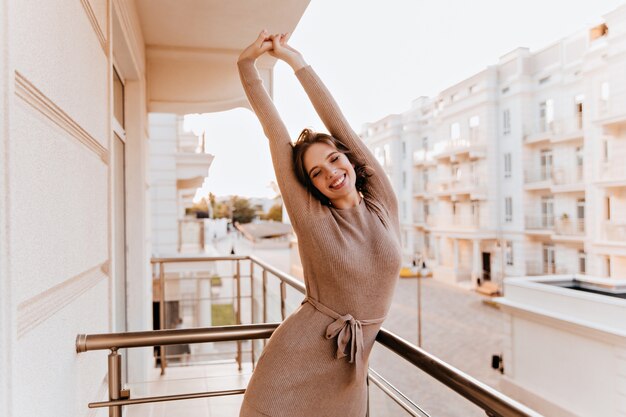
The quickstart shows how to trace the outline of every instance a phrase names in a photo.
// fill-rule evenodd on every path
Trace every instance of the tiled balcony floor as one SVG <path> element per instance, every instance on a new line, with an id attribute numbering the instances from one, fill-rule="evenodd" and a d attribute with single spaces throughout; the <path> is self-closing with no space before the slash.
<path id="1" fill-rule="evenodd" d="M 135 397 L 182 394 L 209 391 L 246 388 L 251 372 L 250 364 L 245 364 L 242 372 L 238 372 L 236 363 L 231 362 L 208 365 L 192 366 L 168 367 L 164 376 L 160 376 L 160 369 L 152 369 L 150 380 L 142 383 L 130 384 L 131 394 Z M 239 395 L 226 396 L 155 403 L 128 406 L 125 413 L 126 417 L 163 417 L 168 416 L 205 417 L 223 417 L 238 416 L 243 396 Z"/>

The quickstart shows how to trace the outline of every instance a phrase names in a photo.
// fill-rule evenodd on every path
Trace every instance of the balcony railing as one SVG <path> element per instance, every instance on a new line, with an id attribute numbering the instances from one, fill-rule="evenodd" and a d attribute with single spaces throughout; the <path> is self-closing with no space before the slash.
<path id="1" fill-rule="evenodd" d="M 598 104 L 598 116 L 602 124 L 606 126 L 611 126 L 613 125 L 618 126 L 626 124 L 626 93 L 622 92 L 621 94 L 614 94 L 607 100 L 600 100 Z"/>
<path id="2" fill-rule="evenodd" d="M 559 167 L 554 169 L 552 173 L 552 178 L 555 185 L 566 185 L 579 184 L 583 183 L 583 165 L 577 165 L 574 167 Z"/>
<path id="3" fill-rule="evenodd" d="M 79 353 L 97 350 L 110 350 L 108 357 L 108 378 L 109 400 L 88 404 L 90 408 L 109 407 L 109 416 L 121 417 L 123 407 L 139 404 L 243 394 L 246 389 L 231 389 L 130 399 L 130 391 L 122 389 L 121 381 L 122 357 L 119 349 L 160 346 L 163 353 L 165 346 L 228 341 L 240 343 L 245 340 L 268 339 L 279 323 L 257 323 L 245 325 L 240 324 L 241 316 L 237 314 L 237 325 L 202 328 L 88 335 L 77 335 L 76 349 Z M 539 414 L 458 370 L 434 356 L 385 329 L 381 329 L 376 338 L 376 342 L 395 353 L 412 365 L 407 368 L 407 372 L 421 370 L 481 408 L 490 416 L 540 416 Z M 237 304 L 240 308 L 242 278 L 240 262 L 250 261 L 250 292 L 255 286 L 254 266 L 260 267 L 263 290 L 261 300 L 265 320 L 268 307 L 268 273 L 277 278 L 280 284 L 280 308 L 282 317 L 286 317 L 287 286 L 301 294 L 305 294 L 305 288 L 303 283 L 254 257 L 229 257 L 167 258 L 154 259 L 153 264 L 158 265 L 159 277 L 161 314 L 164 314 L 165 290 L 164 268 L 166 264 L 181 263 L 185 264 L 224 261 L 234 262 L 237 266 L 236 270 Z M 368 375 L 369 393 L 374 385 L 384 394 L 400 406 L 406 416 L 428 416 L 422 409 L 371 368 Z M 161 360 L 161 367 L 165 371 L 165 361 Z M 234 409 L 232 415 L 237 415 L 238 411 Z M 237 356 L 241 361 L 241 352 Z"/>
<path id="4" fill-rule="evenodd" d="M 626 163 L 622 160 L 616 160 L 618 159 L 600 164 L 600 168 L 599 179 L 603 181 L 626 181 Z"/>
<path id="5" fill-rule="evenodd" d="M 483 191 L 485 189 L 485 185 L 479 176 L 462 176 L 443 178 L 438 181 L 438 192 L 443 193 L 449 192 L 456 193 L 466 192 L 467 193 Z"/>
<path id="6" fill-rule="evenodd" d="M 484 141 L 479 133 L 475 133 L 466 138 L 452 139 L 437 142 L 434 146 L 433 153 L 435 157 L 452 153 L 465 152 L 474 149 L 478 149 L 486 146 L 486 142 Z"/>
<path id="7" fill-rule="evenodd" d="M 478 229 L 485 228 L 486 226 L 479 216 L 473 215 L 464 215 L 460 214 L 454 215 L 442 215 L 433 216 L 434 220 L 433 225 L 439 227 L 450 227 L 458 229 Z"/>
<path id="8" fill-rule="evenodd" d="M 553 215 L 540 215 L 538 216 L 526 216 L 525 221 L 525 228 L 528 230 L 540 230 L 553 231 L 555 223 L 555 219 Z"/>
<path id="9" fill-rule="evenodd" d="M 563 271 L 558 271 L 556 263 L 552 262 L 531 261 L 527 261 L 525 267 L 526 265 L 526 275 L 533 276 L 547 275 L 551 275 L 559 273 L 566 273 Z"/>
<path id="10" fill-rule="evenodd" d="M 622 242 L 626 244 L 626 223 L 623 222 L 607 221 L 604 226 L 605 238 L 610 241 L 615 241 Z"/>
<path id="11" fill-rule="evenodd" d="M 543 182 L 552 182 L 553 172 L 551 168 L 547 166 L 538 166 L 540 167 L 530 168 L 525 171 L 525 175 L 524 179 L 526 184 L 536 183 Z"/>
<path id="12" fill-rule="evenodd" d="M 585 236 L 585 219 L 571 219 L 561 218 L 556 220 L 554 224 L 554 229 L 557 235 L 571 236 Z"/>
<path id="13" fill-rule="evenodd" d="M 433 151 L 429 150 L 421 149 L 413 152 L 413 161 L 414 165 L 420 165 L 427 164 L 433 161 Z"/>

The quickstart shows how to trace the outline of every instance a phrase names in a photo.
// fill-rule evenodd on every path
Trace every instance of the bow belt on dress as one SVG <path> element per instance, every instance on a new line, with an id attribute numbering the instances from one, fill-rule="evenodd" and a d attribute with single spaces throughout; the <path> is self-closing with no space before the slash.
<path id="1" fill-rule="evenodd" d="M 356 371 L 356 375 L 361 375 L 363 364 L 363 353 L 364 347 L 362 327 L 363 326 L 381 323 L 384 321 L 385 317 L 377 319 L 363 320 L 358 320 L 349 314 L 341 315 L 312 298 L 308 297 L 302 303 L 308 302 L 315 308 L 326 316 L 336 320 L 326 327 L 326 338 L 331 339 L 337 336 L 337 346 L 336 359 L 347 357 L 346 350 L 349 345 L 349 363 L 355 363 Z"/>

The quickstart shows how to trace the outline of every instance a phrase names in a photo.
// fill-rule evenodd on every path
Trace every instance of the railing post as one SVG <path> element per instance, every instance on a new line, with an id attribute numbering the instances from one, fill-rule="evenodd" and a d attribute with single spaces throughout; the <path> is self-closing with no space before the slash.
<path id="1" fill-rule="evenodd" d="M 109 400 L 112 401 L 120 399 L 121 383 L 121 356 L 118 354 L 117 349 L 111 349 L 111 352 L 108 356 L 108 378 Z M 109 417 L 122 417 L 122 406 L 109 406 Z"/>
<path id="2" fill-rule="evenodd" d="M 369 417 L 370 415 L 370 390 L 369 371 L 366 377 L 366 382 L 367 398 L 366 413 L 366 417 Z"/>
<path id="3" fill-rule="evenodd" d="M 255 322 L 255 309 L 254 286 L 254 263 L 250 260 L 250 295 L 251 317 L 251 323 L 254 324 Z M 254 372 L 255 364 L 255 341 L 251 339 L 251 359 L 252 369 Z"/>
<path id="4" fill-rule="evenodd" d="M 280 286 L 281 307 L 281 314 L 282 320 L 285 320 L 286 316 L 286 285 L 284 281 L 281 281 Z"/>
<path id="5" fill-rule="evenodd" d="M 165 329 L 165 287 L 164 266 L 163 262 L 159 262 L 159 284 L 160 288 L 159 307 L 159 311 L 160 329 L 163 330 Z M 161 345 L 159 350 L 160 356 L 161 375 L 164 375 L 166 366 L 166 357 L 165 346 Z"/>
<path id="6" fill-rule="evenodd" d="M 241 285 L 240 266 L 240 262 L 238 259 L 236 262 L 236 271 L 235 275 L 236 287 L 236 324 L 241 325 Z M 238 370 L 241 371 L 242 369 L 242 343 L 239 339 L 237 342 L 237 356 Z"/>
<path id="7" fill-rule="evenodd" d="M 262 273 L 262 282 L 263 314 L 263 323 L 267 323 L 267 271 L 264 267 Z M 266 341 L 264 338 L 263 343 L 264 347 L 266 345 Z"/>

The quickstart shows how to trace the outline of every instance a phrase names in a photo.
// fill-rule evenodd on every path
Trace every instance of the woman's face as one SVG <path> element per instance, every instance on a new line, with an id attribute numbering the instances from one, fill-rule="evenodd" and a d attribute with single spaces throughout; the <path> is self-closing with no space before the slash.
<path id="1" fill-rule="evenodd" d="M 329 199 L 334 206 L 342 208 L 352 206 L 351 202 L 359 202 L 359 196 L 356 187 L 356 174 L 353 166 L 345 154 L 338 151 L 335 147 L 324 142 L 319 142 L 310 146 L 306 151 L 303 158 L 304 166 L 313 185 L 325 196 Z"/>

